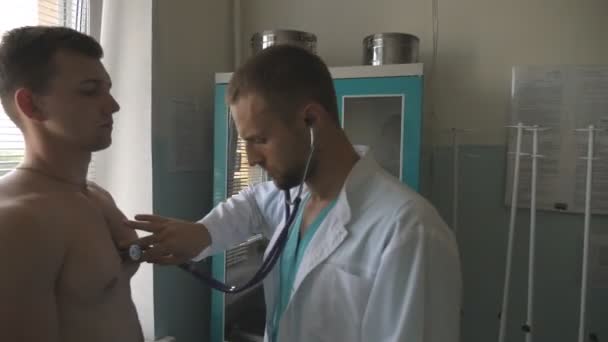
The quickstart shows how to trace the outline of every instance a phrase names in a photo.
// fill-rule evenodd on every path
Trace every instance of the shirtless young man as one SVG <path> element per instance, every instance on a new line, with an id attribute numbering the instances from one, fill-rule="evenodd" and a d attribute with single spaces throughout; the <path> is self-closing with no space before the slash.
<path id="1" fill-rule="evenodd" d="M 0 179 L 0 269 L 2 273 L 0 284 L 0 336 L 1 341 L 38 342 L 107 342 L 111 341 L 124 342 L 144 341 L 130 290 L 130 279 L 137 269 L 137 265 L 122 262 L 117 247 L 121 242 L 136 239 L 135 233 L 121 224 L 124 218 L 107 191 L 85 180 L 92 152 L 107 148 L 111 142 L 113 115 L 120 107 L 110 93 L 111 81 L 101 62 L 102 48 L 95 40 L 74 30 L 56 27 L 25 27 L 8 32 L 0 44 L 0 97 L 5 111 L 23 132 L 26 144 L 25 159 L 16 170 Z"/>

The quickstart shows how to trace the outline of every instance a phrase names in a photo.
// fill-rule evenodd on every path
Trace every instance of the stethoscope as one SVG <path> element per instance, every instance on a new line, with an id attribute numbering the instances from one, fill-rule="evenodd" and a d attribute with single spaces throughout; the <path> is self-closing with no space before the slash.
<path id="1" fill-rule="evenodd" d="M 285 223 L 275 243 L 272 247 L 258 270 L 251 279 L 241 286 L 228 285 L 196 269 L 196 264 L 191 262 L 177 265 L 182 269 L 188 272 L 212 288 L 225 293 L 237 293 L 245 291 L 259 284 L 270 272 L 278 260 L 286 245 L 288 239 L 290 228 L 294 221 L 300 206 L 303 186 L 307 176 L 314 149 L 314 135 L 313 128 L 309 126 L 310 136 L 310 150 L 303 175 L 298 189 L 296 198 L 291 202 L 289 190 L 284 190 L 285 202 Z M 137 262 L 141 261 L 144 253 L 140 245 L 133 244 L 126 250 L 120 252 L 122 259 Z M 293 211 L 290 209 L 293 205 Z"/>

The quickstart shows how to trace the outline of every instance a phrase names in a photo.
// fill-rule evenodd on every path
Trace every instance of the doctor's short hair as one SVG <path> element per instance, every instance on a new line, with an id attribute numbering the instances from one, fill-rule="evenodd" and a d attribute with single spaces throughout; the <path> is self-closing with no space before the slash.
<path id="1" fill-rule="evenodd" d="M 0 43 L 0 100 L 8 115 L 14 120 L 13 114 L 9 108 L 9 101 L 13 96 L 14 91 L 20 88 L 25 87 L 38 94 L 44 94 L 56 71 L 52 61 L 57 51 L 71 51 L 92 58 L 99 59 L 103 58 L 103 50 L 101 46 L 94 38 L 75 30 L 66 27 L 44 26 L 24 26 L 9 31 L 4 34 Z"/>
<path id="2" fill-rule="evenodd" d="M 262 97 L 271 112 L 278 114 L 287 121 L 291 119 L 289 115 L 310 100 L 319 104 L 330 114 L 330 118 L 336 125 L 340 127 L 336 95 L 333 80 L 327 66 L 319 57 L 305 49 L 291 45 L 284 44 L 269 47 L 256 54 L 239 67 L 232 77 L 228 86 L 226 98 L 229 105 L 235 104 L 242 97 L 254 93 Z"/>

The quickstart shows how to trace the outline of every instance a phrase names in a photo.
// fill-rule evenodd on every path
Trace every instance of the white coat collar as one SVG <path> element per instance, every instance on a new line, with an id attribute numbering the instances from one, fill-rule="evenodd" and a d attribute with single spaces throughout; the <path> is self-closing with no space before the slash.
<path id="1" fill-rule="evenodd" d="M 354 165 L 346 179 L 333 210 L 327 216 L 315 234 L 312 240 L 308 246 L 294 281 L 293 294 L 299 287 L 308 274 L 316 267 L 327 259 L 340 245 L 348 237 L 348 232 L 345 226 L 349 223 L 351 216 L 351 208 L 349 204 L 349 197 L 354 196 L 356 191 L 365 180 L 369 178 L 370 173 L 373 172 L 375 163 L 368 148 L 360 146 L 354 146 L 361 158 Z"/>
<path id="2" fill-rule="evenodd" d="M 295 281 L 294 285 L 297 284 L 301 274 L 308 273 L 301 271 L 306 269 L 305 264 L 310 263 L 309 267 L 313 268 L 328 257 L 339 245 L 347 235 L 345 226 L 350 221 L 351 215 L 351 209 L 349 203 L 349 198 L 369 176 L 374 170 L 374 166 L 377 165 L 370 152 L 368 147 L 357 145 L 354 147 L 360 157 L 349 173 L 341 190 L 334 208 L 328 215 L 313 238 L 301 266 Z M 279 230 L 272 236 L 265 254 L 272 249 L 279 235 Z M 290 190 L 292 200 L 296 197 L 298 189 L 297 187 Z M 310 191 L 304 183 L 302 198 L 304 198 Z M 283 227 L 285 221 L 284 217 L 278 227 Z M 318 253 L 321 249 L 326 252 Z"/>
<path id="3" fill-rule="evenodd" d="M 367 147 L 355 146 L 356 151 L 361 157 L 355 164 L 346 179 L 333 210 L 327 216 L 309 244 L 294 280 L 291 296 L 298 290 L 305 279 L 316 267 L 327 259 L 342 243 L 349 236 L 346 227 L 351 218 L 351 208 L 348 199 L 357 195 L 357 190 L 360 186 L 376 170 L 377 165 Z M 265 287 L 268 294 L 266 301 L 269 308 L 274 308 L 277 298 L 270 294 L 278 294 L 278 284 L 279 274 L 276 265 L 265 283 Z M 272 237 L 264 257 L 276 242 L 279 233 L 277 230 Z M 291 190 L 292 200 L 297 194 L 297 188 Z M 309 190 L 304 185 L 303 196 L 307 195 Z M 267 321 L 269 321 L 272 310 L 267 310 Z M 283 227 L 285 218 L 278 227 Z M 288 304 L 287 311 L 290 305 Z"/>

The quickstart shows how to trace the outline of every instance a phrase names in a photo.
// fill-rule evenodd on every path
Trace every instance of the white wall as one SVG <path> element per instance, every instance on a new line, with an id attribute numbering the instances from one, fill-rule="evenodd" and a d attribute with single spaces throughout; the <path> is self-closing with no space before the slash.
<path id="1" fill-rule="evenodd" d="M 192 97 L 198 99 L 206 108 L 206 113 L 212 112 L 213 108 L 214 80 L 214 73 L 232 71 L 233 60 L 232 25 L 231 17 L 232 13 L 231 1 L 224 0 L 200 1 L 156 1 L 154 36 L 155 90 L 160 95 L 166 97 Z"/>
<path id="2" fill-rule="evenodd" d="M 232 33 L 231 2 L 220 0 L 202 2 L 198 1 L 92 0 L 91 34 L 98 36 L 105 51 L 103 62 L 113 80 L 113 93 L 122 107 L 116 115 L 112 147 L 95 155 L 96 181 L 111 193 L 122 211 L 130 218 L 139 213 L 157 212 L 192 219 L 201 217 L 210 207 L 212 195 L 212 157 L 214 72 L 231 71 L 234 59 Z M 146 339 L 151 340 L 169 333 L 186 342 L 204 339 L 208 334 L 205 330 L 208 308 L 200 297 L 208 296 L 208 290 L 180 270 L 171 273 L 172 268 L 157 269 L 143 263 L 131 283 L 133 297 Z M 169 173 L 166 161 L 167 139 L 171 126 L 171 118 L 166 103 L 173 98 L 192 100 L 200 105 L 200 113 L 204 118 L 199 129 L 206 142 L 202 150 L 206 163 L 202 171 L 191 173 Z M 175 289 L 191 299 L 175 301 Z M 200 316 L 188 316 L 193 312 Z M 152 172 L 154 158 L 154 179 Z"/>
<path id="3" fill-rule="evenodd" d="M 505 144 L 504 128 L 509 103 L 510 69 L 515 64 L 608 64 L 608 45 L 605 40 L 608 29 L 608 0 L 439 0 L 439 42 L 436 86 L 438 91 L 434 94 L 426 91 L 426 119 L 432 125 L 434 143 L 446 142 L 448 137 L 443 130 L 454 127 L 479 129 L 470 142 L 488 144 Z M 257 0 L 242 2 L 242 15 L 243 53 L 248 53 L 251 34 L 266 29 L 288 28 L 314 32 L 318 38 L 318 52 L 330 66 L 361 64 L 362 38 L 371 33 L 394 31 L 412 33 L 421 38 L 421 59 L 428 74 L 432 55 L 432 0 L 334 0 L 330 1 L 320 0 L 297 1 L 293 0 Z M 431 98 L 436 98 L 436 115 L 428 113 Z"/>
<path id="4" fill-rule="evenodd" d="M 127 217 L 132 217 L 137 213 L 152 213 L 151 110 L 152 64 L 151 60 L 152 42 L 152 3 L 147 0 L 104 0 L 100 40 L 105 52 L 104 63 L 113 81 L 113 92 L 122 109 L 114 116 L 115 125 L 112 147 L 95 155 L 96 181 L 112 194 L 119 207 Z M 150 264 L 143 264 L 131 282 L 133 297 L 146 339 L 154 339 L 153 273 Z"/>
<path id="5" fill-rule="evenodd" d="M 204 150 L 206 160 L 213 161 L 213 120 L 215 72 L 233 71 L 233 55 L 232 12 L 231 1 L 224 0 L 202 1 L 188 1 L 170 2 L 156 0 L 155 5 L 154 42 L 154 111 L 153 137 L 158 138 L 167 138 L 172 124 L 167 101 L 174 99 L 179 99 L 196 102 L 200 106 L 200 110 L 205 119 L 205 126 L 199 128 L 207 143 Z M 213 167 L 209 163 L 205 171 L 210 177 Z M 210 183 L 209 194 L 212 190 Z"/>
<path id="6" fill-rule="evenodd" d="M 154 208 L 155 213 L 187 220 L 199 220 L 211 209 L 213 185 L 213 138 L 214 76 L 215 72 L 230 71 L 233 65 L 232 20 L 232 10 L 231 1 L 221 0 L 204 1 L 190 0 L 178 1 L 156 0 L 154 4 L 153 45 L 153 98 L 152 121 Z M 175 267 L 158 267 L 154 268 L 155 329 L 157 336 L 173 336 L 180 342 L 207 341 L 209 336 L 210 290 L 197 279 Z M 179 120 L 188 120 L 188 131 L 175 132 L 176 113 L 169 104 L 171 99 L 180 99 L 198 104 L 196 112 L 180 114 Z M 174 155 L 185 148 L 194 153 L 190 157 L 203 162 L 192 169 L 176 169 Z M 184 138 L 191 132 L 197 136 L 186 143 Z M 203 261 L 199 270 L 206 271 L 206 265 Z"/>

